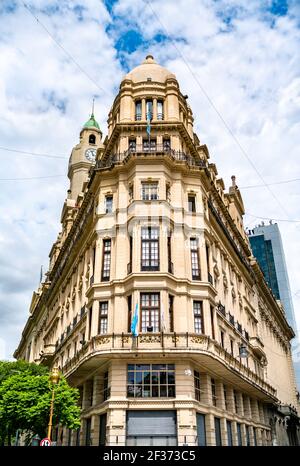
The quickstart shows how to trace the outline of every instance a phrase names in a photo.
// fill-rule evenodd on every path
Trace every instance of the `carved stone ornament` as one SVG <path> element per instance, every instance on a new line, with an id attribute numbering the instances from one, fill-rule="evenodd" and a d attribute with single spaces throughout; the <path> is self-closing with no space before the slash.
<path id="1" fill-rule="evenodd" d="M 110 338 L 108 337 L 100 337 L 98 338 L 98 342 L 101 346 L 101 344 L 105 344 L 110 342 Z"/>
<path id="2" fill-rule="evenodd" d="M 192 336 L 190 339 L 191 342 L 200 344 L 204 342 L 205 341 L 205 337 L 201 336 Z"/>
<path id="3" fill-rule="evenodd" d="M 213 267 L 213 271 L 215 276 L 218 277 L 220 276 L 220 272 L 217 264 L 216 262 Z"/>
<path id="4" fill-rule="evenodd" d="M 141 336 L 140 339 L 140 343 L 159 343 L 161 340 L 160 336 L 148 335 L 144 336 Z"/>

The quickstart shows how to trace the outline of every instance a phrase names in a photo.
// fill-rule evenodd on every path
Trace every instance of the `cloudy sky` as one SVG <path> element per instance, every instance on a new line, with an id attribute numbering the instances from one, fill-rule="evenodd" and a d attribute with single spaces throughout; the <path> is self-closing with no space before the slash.
<path id="1" fill-rule="evenodd" d="M 122 77 L 129 69 L 139 64 L 147 53 L 152 53 L 157 61 L 176 74 L 183 93 L 188 95 L 195 119 L 195 128 L 202 142 L 208 145 L 211 156 L 227 188 L 233 173 L 242 192 L 246 209 L 245 226 L 254 227 L 264 218 L 278 219 L 283 240 L 297 319 L 300 328 L 300 184 L 299 148 L 300 144 L 300 3 L 296 0 L 151 0 L 106 0 L 0 0 L 0 154 L 1 160 L 0 183 L 0 358 L 11 358 L 27 318 L 32 292 L 38 286 L 41 264 L 47 270 L 49 250 L 60 228 L 59 217 L 68 186 L 66 174 L 67 162 L 71 149 L 78 141 L 80 129 L 89 116 L 93 96 L 95 96 L 95 114 L 105 134 L 107 114 Z"/>

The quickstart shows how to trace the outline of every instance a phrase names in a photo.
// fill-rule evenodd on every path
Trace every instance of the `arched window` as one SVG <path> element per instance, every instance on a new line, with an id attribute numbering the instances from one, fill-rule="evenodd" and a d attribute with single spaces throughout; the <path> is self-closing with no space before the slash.
<path id="1" fill-rule="evenodd" d="M 138 101 L 136 101 L 135 106 L 135 120 L 141 120 L 142 118 L 142 104 L 140 100 Z"/>
<path id="2" fill-rule="evenodd" d="M 91 144 L 95 144 L 96 143 L 96 139 L 95 134 L 94 136 L 93 134 L 89 136 L 89 143 Z"/>
<path id="3" fill-rule="evenodd" d="M 162 100 L 158 100 L 157 103 L 157 120 L 163 120 L 164 118 L 163 106 L 163 102 Z"/>

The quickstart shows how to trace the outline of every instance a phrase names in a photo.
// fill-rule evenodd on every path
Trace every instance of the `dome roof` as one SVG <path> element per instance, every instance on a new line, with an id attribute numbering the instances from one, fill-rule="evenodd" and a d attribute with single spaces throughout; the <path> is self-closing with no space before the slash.
<path id="1" fill-rule="evenodd" d="M 158 82 L 165 83 L 166 79 L 171 78 L 176 79 L 175 75 L 165 68 L 158 64 L 157 64 L 152 55 L 148 55 L 141 65 L 138 66 L 129 72 L 123 79 L 129 79 L 136 83 L 139 82 L 146 82 L 150 77 L 152 81 Z"/>
<path id="2" fill-rule="evenodd" d="M 99 124 L 98 123 L 95 119 L 94 114 L 92 113 L 89 120 L 84 124 L 83 128 L 95 128 L 99 130 L 100 130 Z"/>

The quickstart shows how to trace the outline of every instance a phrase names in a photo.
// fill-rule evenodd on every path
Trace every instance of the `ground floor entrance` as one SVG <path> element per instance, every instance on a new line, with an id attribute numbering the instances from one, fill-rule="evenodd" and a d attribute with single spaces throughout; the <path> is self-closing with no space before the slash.
<path id="1" fill-rule="evenodd" d="M 142 411 L 127 411 L 126 434 L 126 445 L 131 446 L 177 446 L 177 420 L 176 411 L 162 411 L 164 410 L 156 411 Z"/>

